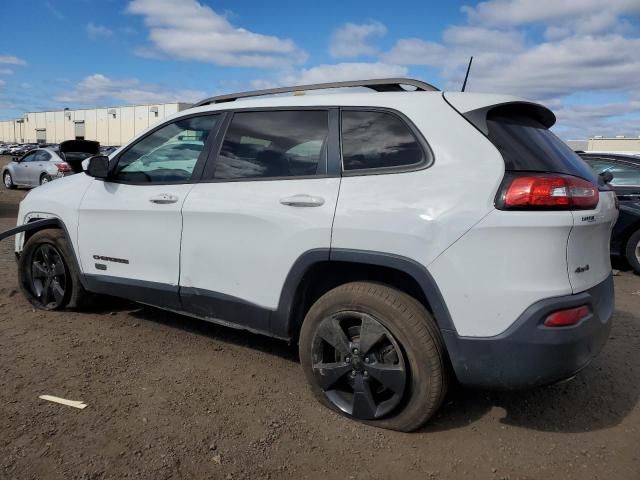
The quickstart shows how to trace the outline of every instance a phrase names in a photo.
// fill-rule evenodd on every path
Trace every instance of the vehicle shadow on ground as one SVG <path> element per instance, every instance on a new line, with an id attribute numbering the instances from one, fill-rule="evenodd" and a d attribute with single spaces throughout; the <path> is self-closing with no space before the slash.
<path id="1" fill-rule="evenodd" d="M 608 343 L 600 356 L 570 381 L 531 390 L 514 392 L 473 390 L 458 386 L 454 388 L 441 409 L 422 431 L 427 432 L 437 432 L 466 427 L 488 415 L 497 418 L 500 423 L 510 426 L 548 432 L 575 433 L 589 432 L 612 427 L 619 424 L 632 412 L 640 397 L 640 382 L 638 378 L 638 356 L 637 343 L 630 340 L 640 338 L 640 327 L 630 318 L 618 314 Z"/>
<path id="2" fill-rule="evenodd" d="M 571 381 L 532 390 L 515 392 L 473 390 L 457 386 L 452 388 L 444 404 L 434 418 L 419 432 L 432 433 L 468 427 L 488 415 L 495 416 L 500 423 L 514 427 L 550 432 L 577 433 L 599 430 L 618 425 L 633 410 L 640 397 L 640 383 L 628 375 L 637 375 L 637 349 L 629 339 L 640 337 L 640 327 L 629 317 L 617 318 L 611 334 L 612 338 L 599 357 Z M 118 299 L 113 299 L 91 309 L 96 313 L 108 314 L 114 311 L 127 311 L 131 317 L 145 321 L 150 321 L 227 343 L 257 350 L 299 364 L 297 347 L 280 340 L 216 324 Z M 628 349 L 630 358 L 624 354 Z"/>
<path id="3" fill-rule="evenodd" d="M 18 213 L 18 205 L 14 202 L 9 203 L 0 201 L 0 219 L 11 218 L 16 218 Z"/>
<path id="4" fill-rule="evenodd" d="M 93 313 L 111 314 L 111 312 L 126 311 L 133 318 L 145 321 L 150 321 L 187 332 L 211 338 L 218 341 L 236 345 L 246 347 L 282 358 L 296 363 L 299 361 L 297 347 L 288 345 L 285 341 L 225 326 L 148 306 L 144 306 L 125 300 L 107 297 L 98 299 L 91 309 Z"/>

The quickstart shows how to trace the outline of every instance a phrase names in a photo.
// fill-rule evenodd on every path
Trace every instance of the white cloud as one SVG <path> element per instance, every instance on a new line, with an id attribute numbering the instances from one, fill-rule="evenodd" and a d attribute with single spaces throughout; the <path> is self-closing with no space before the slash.
<path id="1" fill-rule="evenodd" d="M 301 70 L 292 74 L 287 75 L 284 79 L 287 84 L 305 84 L 331 82 L 352 80 L 371 79 L 391 77 L 403 77 L 407 75 L 408 69 L 403 66 L 386 64 L 386 63 L 377 62 L 375 63 L 342 63 L 321 65 Z"/>
<path id="2" fill-rule="evenodd" d="M 256 33 L 234 26 L 223 16 L 196 0 L 132 0 L 127 7 L 127 11 L 132 14 L 142 15 L 146 25 L 150 28 L 149 37 L 154 50 L 165 56 L 178 59 L 206 62 L 224 66 L 234 66 L 264 68 L 279 67 L 302 62 L 306 59 L 306 54 L 292 40 Z"/>
<path id="3" fill-rule="evenodd" d="M 387 31 L 386 27 L 380 22 L 371 22 L 363 24 L 346 23 L 342 26 L 332 33 L 329 50 L 331 56 L 335 58 L 355 58 L 361 56 L 370 56 L 377 53 L 377 48 L 369 43 L 373 37 L 377 37 L 384 36 Z"/>
<path id="4" fill-rule="evenodd" d="M 26 61 L 15 56 L 9 55 L 0 55 L 0 64 L 21 65 L 27 65 Z"/>
<path id="5" fill-rule="evenodd" d="M 85 105 L 92 106 L 119 103 L 134 104 L 157 103 L 178 101 L 185 102 L 194 102 L 207 96 L 205 92 L 190 90 L 172 90 L 164 88 L 158 85 L 145 83 L 137 79 L 113 79 L 97 73 L 86 77 L 79 82 L 72 91 L 56 96 L 55 101 L 66 102 L 76 105 Z"/>
<path id="6" fill-rule="evenodd" d="M 512 26 L 543 22 L 550 22 L 560 20 L 572 20 L 579 16 L 583 16 L 591 14 L 612 14 L 616 15 L 640 13 L 640 3 L 636 0 L 608 0 L 605 5 L 602 0 L 488 0 L 473 7 L 469 6 L 462 7 L 462 11 L 466 14 L 470 22 L 498 26 Z"/>
<path id="7" fill-rule="evenodd" d="M 12 69 L 8 68 L 0 68 L 0 75 L 11 75 L 15 72 Z"/>
<path id="8" fill-rule="evenodd" d="M 112 36 L 113 32 L 112 30 L 104 26 L 95 24 L 93 22 L 89 22 L 86 27 L 86 31 L 89 38 L 93 40 L 100 38 L 108 37 Z"/>
<path id="9" fill-rule="evenodd" d="M 6 81 L 0 79 L 0 86 L 4 86 L 6 83 Z"/>

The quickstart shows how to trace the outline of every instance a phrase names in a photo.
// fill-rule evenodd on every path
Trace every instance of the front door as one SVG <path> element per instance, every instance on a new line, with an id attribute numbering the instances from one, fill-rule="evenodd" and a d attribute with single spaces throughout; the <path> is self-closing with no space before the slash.
<path id="1" fill-rule="evenodd" d="M 17 164 L 14 170 L 14 184 L 25 185 L 31 185 L 30 180 L 31 172 L 35 170 L 36 152 L 33 151 L 23 156 Z"/>
<path id="2" fill-rule="evenodd" d="M 178 290 L 180 245 L 182 232 L 182 206 L 206 157 L 205 144 L 218 119 L 217 114 L 188 117 L 164 124 L 131 144 L 112 160 L 111 173 L 107 181 L 93 180 L 80 205 L 78 237 L 80 262 L 90 290 L 119 296 L 170 308 L 179 308 Z"/>
<path id="3" fill-rule="evenodd" d="M 337 131 L 330 142 L 328 110 L 290 110 L 286 111 L 246 111 L 234 113 L 215 162 L 208 163 L 204 179 L 191 190 L 183 207 L 183 233 L 180 283 L 183 308 L 202 317 L 225 321 L 255 330 L 285 336 L 280 325 L 269 325 L 271 313 L 278 308 L 286 277 L 299 257 L 307 252 L 322 250 L 328 253 L 331 239 L 331 228 L 337 200 L 340 181 L 339 173 L 328 176 L 327 159 L 337 157 Z"/>

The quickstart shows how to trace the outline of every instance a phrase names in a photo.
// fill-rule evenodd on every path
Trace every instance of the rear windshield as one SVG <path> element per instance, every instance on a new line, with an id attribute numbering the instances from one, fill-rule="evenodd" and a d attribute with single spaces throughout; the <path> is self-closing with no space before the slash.
<path id="1" fill-rule="evenodd" d="M 503 155 L 507 171 L 522 171 L 549 172 L 573 175 L 597 183 L 597 178 L 588 165 L 561 140 L 536 119 L 523 115 L 506 115 L 494 114 L 490 112 L 487 117 L 488 138 Z"/>

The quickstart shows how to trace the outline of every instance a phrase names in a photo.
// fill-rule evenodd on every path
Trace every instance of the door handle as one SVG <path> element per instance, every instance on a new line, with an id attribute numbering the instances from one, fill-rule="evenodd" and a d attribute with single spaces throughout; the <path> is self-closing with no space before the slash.
<path id="1" fill-rule="evenodd" d="M 280 203 L 284 205 L 296 207 L 318 207 L 323 205 L 325 201 L 322 197 L 305 194 L 298 194 L 288 197 L 284 197 L 280 199 Z"/>
<path id="2" fill-rule="evenodd" d="M 150 202 L 157 204 L 170 204 L 175 203 L 178 201 L 178 197 L 173 195 L 163 193 L 150 198 L 149 199 Z"/>

